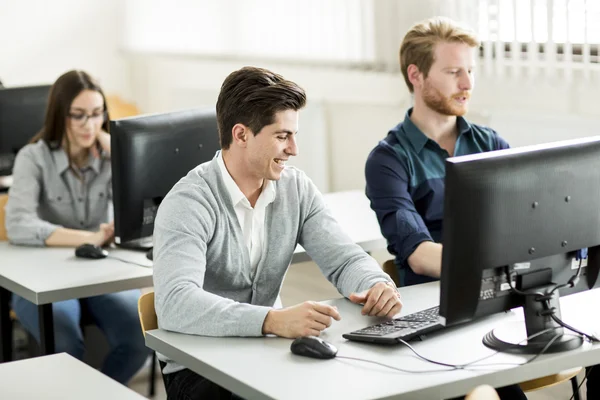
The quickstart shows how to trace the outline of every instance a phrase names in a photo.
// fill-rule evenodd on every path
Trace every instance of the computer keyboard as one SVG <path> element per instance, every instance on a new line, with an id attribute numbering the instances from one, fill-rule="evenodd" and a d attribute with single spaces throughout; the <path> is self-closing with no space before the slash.
<path id="1" fill-rule="evenodd" d="M 439 311 L 439 307 L 437 306 L 411 314 L 358 330 L 343 335 L 344 338 L 351 340 L 388 344 L 393 344 L 398 343 L 398 339 L 402 339 L 406 341 L 425 334 L 445 328 L 438 321 Z"/>

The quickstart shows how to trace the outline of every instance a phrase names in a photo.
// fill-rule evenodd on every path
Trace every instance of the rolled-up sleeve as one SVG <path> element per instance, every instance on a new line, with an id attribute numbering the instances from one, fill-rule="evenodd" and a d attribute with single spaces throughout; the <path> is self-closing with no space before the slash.
<path id="1" fill-rule="evenodd" d="M 499 136 L 497 132 L 491 129 L 490 129 L 494 138 L 494 150 L 510 149 L 510 146 L 506 140 Z"/>
<path id="2" fill-rule="evenodd" d="M 25 147 L 17 154 L 13 170 L 13 183 L 9 191 L 9 196 L 6 208 L 6 226 L 8 239 L 11 243 L 19 245 L 44 246 L 46 240 L 60 225 L 50 223 L 39 218 L 37 211 L 39 203 L 41 188 L 43 184 L 42 170 L 29 147 Z"/>
<path id="3" fill-rule="evenodd" d="M 408 258 L 414 251 L 419 244 L 425 241 L 434 241 L 424 221 L 416 209 L 409 191 L 410 178 L 406 167 L 391 148 L 380 145 L 372 151 L 368 158 L 365 169 L 366 185 L 366 194 L 370 201 L 371 207 L 375 212 L 383 235 L 387 240 L 389 252 L 396 255 L 400 264 L 405 265 Z"/>

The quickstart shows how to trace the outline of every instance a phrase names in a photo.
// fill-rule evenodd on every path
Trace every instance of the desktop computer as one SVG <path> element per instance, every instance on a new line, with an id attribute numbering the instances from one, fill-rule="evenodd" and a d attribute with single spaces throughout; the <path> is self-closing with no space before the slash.
<path id="1" fill-rule="evenodd" d="M 50 88 L 50 84 L 38 86 L 6 88 L 0 88 L 0 176 L 4 176 L 11 175 L 15 157 L 18 151 L 27 144 L 32 137 L 42 129 L 44 122 Z"/>
<path id="2" fill-rule="evenodd" d="M 212 159 L 220 148 L 215 109 L 207 110 L 199 109 L 140 116 L 110 121 L 112 179 L 115 231 L 115 244 L 124 247 L 147 249 L 151 248 L 155 217 L 159 204 L 176 182 L 198 165 Z"/>
<path id="3" fill-rule="evenodd" d="M 518 353 L 531 353 L 563 351 L 580 346 L 583 341 L 581 336 L 563 335 L 558 297 L 599 287 L 600 255 L 600 137 L 594 137 L 450 158 L 446 159 L 445 197 L 442 241 L 443 247 L 439 307 L 345 334 L 348 339 L 379 343 L 394 343 L 449 326 L 465 323 L 477 318 L 523 306 L 527 340 L 512 341 L 493 330 L 482 339 L 485 345 L 497 350 Z"/>

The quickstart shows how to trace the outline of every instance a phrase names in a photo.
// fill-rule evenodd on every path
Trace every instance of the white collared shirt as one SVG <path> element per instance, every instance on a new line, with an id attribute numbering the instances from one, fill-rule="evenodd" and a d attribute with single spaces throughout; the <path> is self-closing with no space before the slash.
<path id="1" fill-rule="evenodd" d="M 248 200 L 239 188 L 229 173 L 226 167 L 222 156 L 222 152 L 218 152 L 217 160 L 224 182 L 233 204 L 235 212 L 241 228 L 250 259 L 251 267 L 251 277 L 253 278 L 264 250 L 265 238 L 265 227 L 266 207 L 273 202 L 276 196 L 275 186 L 273 182 L 265 179 L 261 193 L 253 209 Z"/>

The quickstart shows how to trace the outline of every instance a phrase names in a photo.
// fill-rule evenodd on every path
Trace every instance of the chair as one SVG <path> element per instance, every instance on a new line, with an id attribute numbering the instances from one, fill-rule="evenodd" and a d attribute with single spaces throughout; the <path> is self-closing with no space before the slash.
<path id="1" fill-rule="evenodd" d="M 154 305 L 154 292 L 148 292 L 141 296 L 138 301 L 138 312 L 143 333 L 144 333 L 148 330 L 158 329 L 157 317 Z M 155 381 L 156 359 L 156 352 L 153 352 L 152 358 L 149 394 L 150 397 L 154 396 L 155 392 Z"/>
<path id="2" fill-rule="evenodd" d="M 519 385 L 524 392 L 530 392 L 553 386 L 570 380 L 571 382 L 574 396 L 573 400 L 580 400 L 578 389 L 577 375 L 582 371 L 583 367 L 578 367 L 572 369 L 561 371 L 559 373 L 528 381 L 522 382 Z M 399 287 L 400 285 L 398 272 L 394 260 L 386 260 L 382 267 L 383 271 L 389 275 L 397 286 Z M 479 387 L 474 389 L 475 392 Z"/>
<path id="3" fill-rule="evenodd" d="M 570 380 L 572 385 L 573 395 L 573 400 L 580 400 L 578 389 L 577 375 L 584 369 L 581 367 L 574 368 L 562 371 L 556 374 L 551 375 L 528 381 L 522 382 L 519 385 L 524 392 L 530 392 L 557 385 Z"/>
<path id="4" fill-rule="evenodd" d="M 140 114 L 140 111 L 135 104 L 129 103 L 123 100 L 120 96 L 116 95 L 106 95 L 106 103 L 111 119 L 115 120 L 127 117 L 135 116 Z"/>
<path id="5" fill-rule="evenodd" d="M 5 223 L 5 207 L 8 200 L 8 194 L 0 194 L 0 241 L 4 241 L 8 240 L 7 235 Z"/>
<path id="6" fill-rule="evenodd" d="M 157 316 L 155 311 L 154 302 L 154 292 L 149 292 L 144 294 L 139 298 L 138 303 L 138 310 L 141 326 L 144 333 L 148 330 L 158 329 Z"/>
<path id="7" fill-rule="evenodd" d="M 394 260 L 388 260 L 386 261 L 385 261 L 382 267 L 383 271 L 389 275 L 397 287 L 400 287 L 400 282 L 397 268 L 395 264 Z"/>

